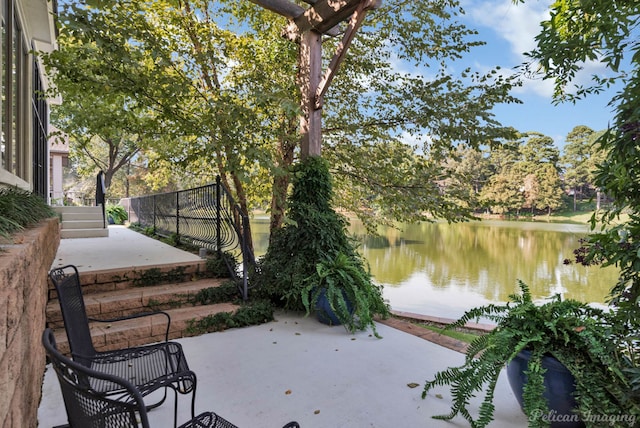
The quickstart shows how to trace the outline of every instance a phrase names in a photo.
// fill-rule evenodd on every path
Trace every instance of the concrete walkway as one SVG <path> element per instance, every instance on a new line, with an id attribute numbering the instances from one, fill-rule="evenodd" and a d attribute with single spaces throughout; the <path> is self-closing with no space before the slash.
<path id="1" fill-rule="evenodd" d="M 277 312 L 275 322 L 177 340 L 183 344 L 191 369 L 198 375 L 196 411 L 213 410 L 242 428 L 277 428 L 292 420 L 298 421 L 303 428 L 358 428 L 469 427 L 468 423 L 460 416 L 448 422 L 431 419 L 433 415 L 449 413 L 451 402 L 447 388 L 438 388 L 425 399 L 420 398 L 424 382 L 438 371 L 463 362 L 462 354 L 386 325 L 378 324 L 377 328 L 383 339 L 376 339 L 368 331 L 351 335 L 341 327 L 329 327 L 301 314 Z M 167 260 L 193 256 L 127 229 L 111 226 L 109 238 L 87 238 L 62 241 L 55 265 L 71 263 L 94 269 L 107 269 L 132 263 L 137 256 L 145 260 L 154 251 L 153 265 Z M 51 368 L 47 368 L 38 418 L 40 427 L 51 427 L 67 422 L 57 380 Z M 496 390 L 496 420 L 489 426 L 496 428 L 527 427 L 527 422 L 502 374 Z M 171 427 L 173 404 L 168 403 L 150 413 L 151 423 L 154 428 Z M 189 400 L 181 396 L 179 421 L 187 420 Z M 94 251 L 102 252 L 102 257 L 95 256 Z"/>

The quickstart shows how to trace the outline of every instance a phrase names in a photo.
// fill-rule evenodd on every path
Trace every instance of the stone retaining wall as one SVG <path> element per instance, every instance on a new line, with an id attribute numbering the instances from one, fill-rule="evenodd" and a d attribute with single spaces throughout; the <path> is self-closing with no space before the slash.
<path id="1" fill-rule="evenodd" d="M 55 258 L 60 240 L 59 222 L 56 217 L 44 221 L 38 226 L 16 234 L 10 245 L 0 245 L 0 390 L 0 424 L 3 428 L 22 427 L 37 427 L 37 412 L 40 401 L 45 363 L 45 355 L 41 340 L 42 333 L 45 327 L 45 309 L 47 301 L 47 274 Z"/>

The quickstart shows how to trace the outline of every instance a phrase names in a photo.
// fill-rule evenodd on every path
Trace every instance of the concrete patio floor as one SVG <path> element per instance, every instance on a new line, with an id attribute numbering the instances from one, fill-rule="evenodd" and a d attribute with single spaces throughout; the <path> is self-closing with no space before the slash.
<path id="1" fill-rule="evenodd" d="M 462 416 L 450 421 L 435 420 L 430 416 L 448 413 L 451 403 L 448 388 L 437 388 L 425 399 L 420 398 L 424 382 L 438 371 L 463 362 L 464 355 L 384 324 L 376 324 L 382 339 L 375 338 L 370 332 L 348 333 L 341 327 L 329 327 L 299 313 L 276 312 L 276 321 L 261 325 L 181 339 L 190 367 L 198 376 L 196 411 L 212 410 L 242 428 L 277 428 L 292 420 L 298 421 L 303 428 L 358 428 L 469 427 Z M 78 265 L 82 270 L 99 269 L 190 260 L 194 256 L 122 227 L 111 226 L 109 238 L 70 239 L 61 241 L 54 267 L 69 263 Z M 66 423 L 66 416 L 57 380 L 52 369 L 47 366 L 38 416 L 40 427 L 51 427 Z M 502 375 L 497 386 L 495 400 L 495 421 L 489 425 L 495 428 L 526 427 L 527 423 L 508 385 L 506 375 Z M 173 403 L 166 404 L 150 412 L 150 424 L 155 428 L 172 427 Z M 181 395 L 178 421 L 187 421 L 189 412 L 189 399 Z"/>

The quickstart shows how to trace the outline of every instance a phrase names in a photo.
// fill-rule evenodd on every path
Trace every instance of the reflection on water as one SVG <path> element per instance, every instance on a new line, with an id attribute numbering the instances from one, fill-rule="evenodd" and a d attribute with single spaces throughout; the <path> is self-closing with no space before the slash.
<path id="1" fill-rule="evenodd" d="M 469 308 L 491 302 L 505 302 L 508 296 L 518 290 L 517 281 L 521 280 L 528 284 L 535 299 L 543 299 L 557 293 L 585 302 L 604 303 L 609 289 L 617 279 L 617 269 L 563 264 L 564 259 L 573 259 L 573 250 L 580 245 L 579 240 L 588 233 L 587 226 L 568 224 L 490 221 L 449 224 L 444 222 L 407 224 L 398 229 L 381 227 L 379 236 L 368 236 L 361 224 L 353 220 L 350 230 L 362 244 L 361 250 L 369 264 L 375 281 L 385 286 L 384 293 L 393 309 L 438 316 L 456 318 Z M 252 222 L 254 242 L 257 255 L 264 254 L 268 241 L 268 220 L 255 218 Z"/>

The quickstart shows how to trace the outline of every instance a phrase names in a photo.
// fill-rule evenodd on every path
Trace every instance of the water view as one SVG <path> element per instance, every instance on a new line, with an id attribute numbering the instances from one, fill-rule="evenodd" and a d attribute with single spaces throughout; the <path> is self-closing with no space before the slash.
<path id="1" fill-rule="evenodd" d="M 401 225 L 399 229 L 381 227 L 379 236 L 368 236 L 363 226 L 354 220 L 349 230 L 362 242 L 362 251 L 369 264 L 375 281 L 384 285 L 384 294 L 394 310 L 452 318 L 457 318 L 470 308 L 491 302 L 505 302 L 510 294 L 518 291 L 517 281 L 521 280 L 528 284 L 535 299 L 543 299 L 559 292 L 564 298 L 573 298 L 584 302 L 604 304 L 609 290 L 617 278 L 617 269 L 564 264 L 565 259 L 573 260 L 573 250 L 581 245 L 579 240 L 589 232 L 586 225 L 531 222 L 490 221 L 450 224 L 444 222 Z M 264 254 L 268 241 L 268 218 L 254 218 L 252 222 L 255 249 L 258 256 Z"/>

